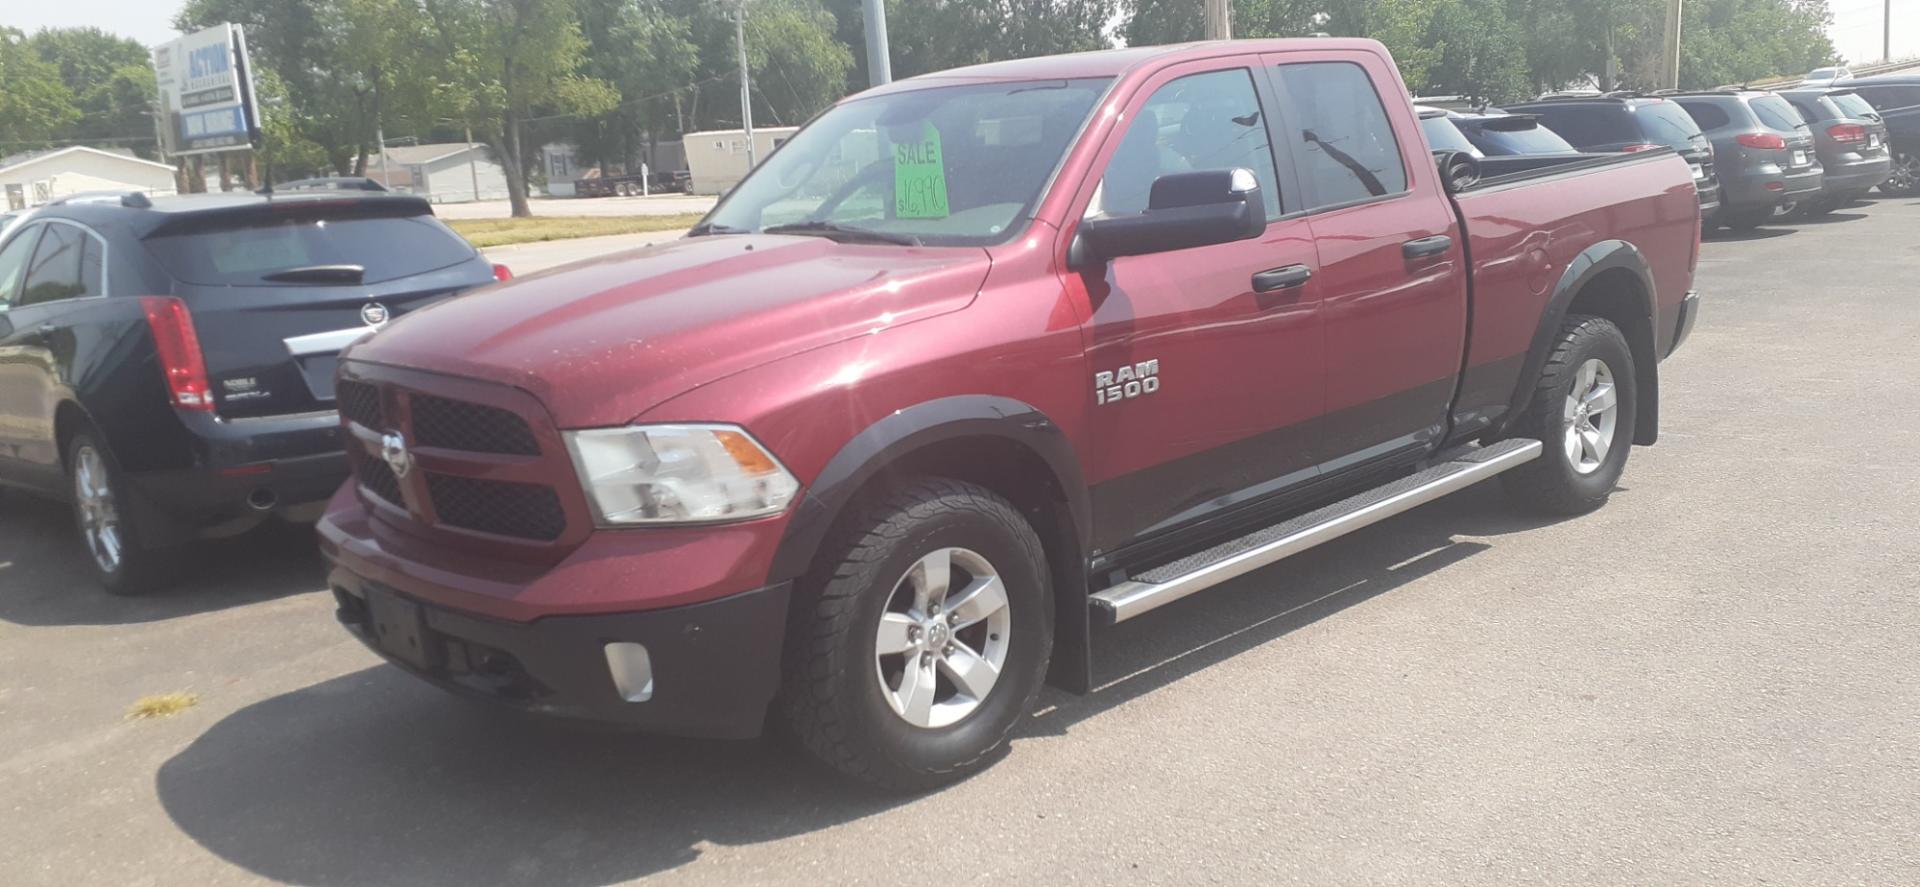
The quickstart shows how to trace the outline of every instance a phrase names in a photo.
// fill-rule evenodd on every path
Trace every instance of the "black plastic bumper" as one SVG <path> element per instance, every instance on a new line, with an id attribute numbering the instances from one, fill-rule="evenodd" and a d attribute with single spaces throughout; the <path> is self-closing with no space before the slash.
<path id="1" fill-rule="evenodd" d="M 529 712 L 669 734 L 721 738 L 747 738 L 758 734 L 778 686 L 789 589 L 785 583 L 698 604 L 644 612 L 549 617 L 519 624 L 475 616 L 412 600 L 336 567 L 330 578 L 341 622 L 368 646 L 394 664 L 445 689 L 489 699 Z M 611 644 L 640 644 L 650 660 L 650 694 L 642 701 L 629 701 L 615 682 L 606 648 Z"/>
<path id="2" fill-rule="evenodd" d="M 159 545 L 237 534 L 273 516 L 297 522 L 316 521 L 328 500 L 350 474 L 341 441 L 338 414 L 328 411 L 290 416 L 226 420 L 204 413 L 180 413 L 180 421 L 191 442 L 192 467 L 128 471 L 127 482 L 134 495 L 135 515 L 149 544 Z"/>

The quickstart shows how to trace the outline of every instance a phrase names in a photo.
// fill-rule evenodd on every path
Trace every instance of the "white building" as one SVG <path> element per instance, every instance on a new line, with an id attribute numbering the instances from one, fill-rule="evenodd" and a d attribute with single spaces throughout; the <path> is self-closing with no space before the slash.
<path id="1" fill-rule="evenodd" d="M 479 143 L 441 143 L 389 147 L 382 153 L 369 157 L 366 175 L 394 190 L 414 193 L 436 203 L 455 203 L 507 198 L 508 194 L 504 167 L 492 158 L 484 145 Z"/>
<path id="2" fill-rule="evenodd" d="M 0 210 L 10 210 L 42 205 L 70 194 L 97 191 L 138 191 L 154 196 L 175 194 L 174 167 L 125 154 L 82 146 L 75 146 L 33 154 L 23 154 L 0 159 Z"/>
<path id="3" fill-rule="evenodd" d="M 691 193 L 701 195 L 722 195 L 748 173 L 747 140 L 743 129 L 687 133 L 682 139 L 688 169 L 691 175 Z M 754 135 L 754 161 L 762 160 L 797 131 L 798 127 L 755 128 Z"/>

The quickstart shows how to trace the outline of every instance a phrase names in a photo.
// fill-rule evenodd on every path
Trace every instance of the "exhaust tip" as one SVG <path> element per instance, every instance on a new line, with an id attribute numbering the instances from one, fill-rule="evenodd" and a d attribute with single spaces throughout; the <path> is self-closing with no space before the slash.
<path id="1" fill-rule="evenodd" d="M 277 504 L 277 495 L 269 488 L 261 487 L 253 490 L 248 496 L 246 500 L 248 506 L 256 511 L 269 511 Z"/>

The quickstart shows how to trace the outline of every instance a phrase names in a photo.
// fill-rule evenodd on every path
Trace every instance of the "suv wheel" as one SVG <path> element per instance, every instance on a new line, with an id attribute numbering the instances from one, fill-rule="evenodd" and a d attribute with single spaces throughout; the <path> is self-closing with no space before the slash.
<path id="1" fill-rule="evenodd" d="M 954 480 L 926 479 L 911 484 L 864 511 L 839 538 L 838 558 L 820 581 L 811 609 L 796 614 L 781 708 L 788 727 L 809 753 L 848 776 L 892 790 L 923 790 L 959 779 L 982 768 L 1037 697 L 1052 649 L 1052 606 L 1042 542 L 1014 506 L 985 488 Z"/>
<path id="2" fill-rule="evenodd" d="M 1530 402 L 1512 434 L 1539 439 L 1546 445 L 1542 458 L 1500 475 L 1508 493 L 1526 506 L 1551 514 L 1569 515 L 1587 512 L 1604 504 L 1624 470 L 1634 435 L 1637 396 L 1632 355 L 1626 339 L 1615 325 L 1604 318 L 1575 315 L 1567 319 Z"/>
<path id="3" fill-rule="evenodd" d="M 160 556 L 141 547 L 133 523 L 123 517 L 120 477 L 109 455 L 88 434 L 80 434 L 69 443 L 68 461 L 75 521 L 95 574 L 107 592 L 118 595 L 131 595 L 150 590 L 160 580 L 164 565 Z"/>
<path id="4" fill-rule="evenodd" d="M 1890 176 L 1879 187 L 1882 192 L 1891 196 L 1902 197 L 1920 194 L 1920 154 L 1895 151 L 1892 160 Z"/>
<path id="5" fill-rule="evenodd" d="M 1774 211 L 1771 206 L 1760 210 L 1722 211 L 1721 222 L 1727 228 L 1738 231 L 1745 231 L 1754 229 L 1770 219 Z"/>

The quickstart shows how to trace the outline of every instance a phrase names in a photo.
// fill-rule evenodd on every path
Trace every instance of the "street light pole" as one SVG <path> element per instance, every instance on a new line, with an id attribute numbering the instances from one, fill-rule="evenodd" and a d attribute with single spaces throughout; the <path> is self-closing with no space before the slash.
<path id="1" fill-rule="evenodd" d="M 755 148 L 751 109 L 749 68 L 744 36 L 744 22 L 746 15 L 746 0 L 740 0 L 735 10 L 736 30 L 736 40 L 738 52 L 741 95 L 741 109 L 747 148 L 747 165 L 750 172 L 755 164 Z"/>
<path id="2" fill-rule="evenodd" d="M 884 0 L 864 0 L 863 5 L 865 37 L 870 88 L 892 82 Z"/>

